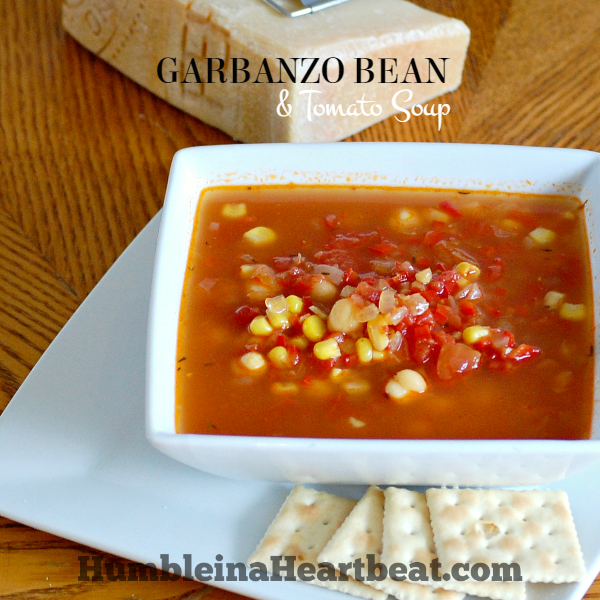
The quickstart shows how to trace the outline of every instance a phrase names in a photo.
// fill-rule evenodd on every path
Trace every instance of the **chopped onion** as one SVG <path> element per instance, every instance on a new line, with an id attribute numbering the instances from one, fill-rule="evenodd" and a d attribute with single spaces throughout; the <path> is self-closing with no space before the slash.
<path id="1" fill-rule="evenodd" d="M 255 265 L 247 265 L 254 268 L 250 277 L 258 279 L 261 283 L 268 284 L 273 284 L 275 280 L 275 274 L 274 270 L 270 267 L 264 264 L 259 264 Z"/>
<path id="2" fill-rule="evenodd" d="M 513 237 L 515 234 L 515 232 L 505 230 L 497 227 L 493 225 L 492 228 L 495 237 L 500 238 L 504 238 Z"/>
<path id="3" fill-rule="evenodd" d="M 401 271 L 407 272 L 411 272 L 416 271 L 416 267 L 414 267 L 414 265 L 408 261 L 404 261 L 404 262 L 400 264 L 399 269 Z"/>
<path id="4" fill-rule="evenodd" d="M 314 314 L 325 320 L 328 318 L 328 314 L 326 312 L 316 305 L 309 306 L 309 310 Z"/>
<path id="5" fill-rule="evenodd" d="M 326 275 L 331 282 L 336 285 L 340 284 L 344 278 L 344 272 L 336 266 L 333 266 L 321 264 L 314 264 L 314 273 L 322 274 Z"/>
<path id="6" fill-rule="evenodd" d="M 381 292 L 379 303 L 379 310 L 382 314 L 386 314 L 393 310 L 396 305 L 395 294 L 394 290 L 390 289 L 386 289 Z"/>
<path id="7" fill-rule="evenodd" d="M 403 338 L 402 334 L 398 331 L 396 331 L 392 336 L 390 339 L 389 345 L 389 349 L 393 352 L 395 352 L 401 348 L 403 342 Z"/>
<path id="8" fill-rule="evenodd" d="M 396 262 L 387 260 L 372 260 L 370 264 L 372 268 L 377 274 L 382 275 L 387 275 L 392 273 L 396 266 Z"/>
<path id="9" fill-rule="evenodd" d="M 213 278 L 204 278 L 199 284 L 200 287 L 207 291 L 209 291 L 214 287 L 218 280 L 219 279 Z"/>
<path id="10" fill-rule="evenodd" d="M 386 279 L 382 278 L 381 278 L 376 281 L 375 282 L 373 287 L 377 290 L 384 291 L 382 290 L 392 289 L 390 285 L 388 283 Z"/>
<path id="11" fill-rule="evenodd" d="M 446 240 L 442 240 L 438 245 L 444 248 L 455 258 L 462 262 L 467 262 L 471 264 L 477 264 L 478 262 L 476 258 L 469 254 L 465 251 L 457 248 L 453 246 Z"/>
<path id="12" fill-rule="evenodd" d="M 345 298 L 353 294 L 356 290 L 356 288 L 348 285 L 343 287 L 340 293 L 341 298 Z"/>
<path id="13" fill-rule="evenodd" d="M 286 299 L 283 295 L 278 295 L 278 296 L 266 299 L 265 304 L 273 313 L 280 314 L 286 312 L 288 309 L 288 305 Z"/>
<path id="14" fill-rule="evenodd" d="M 358 322 L 362 323 L 367 322 L 373 319 L 379 315 L 379 310 L 376 305 L 371 303 L 367 303 L 365 307 L 359 310 L 356 315 Z"/>
<path id="15" fill-rule="evenodd" d="M 455 295 L 457 299 L 477 300 L 482 298 L 483 294 L 480 287 L 477 283 L 470 283 L 461 290 Z"/>
<path id="16" fill-rule="evenodd" d="M 396 325 L 402 321 L 402 320 L 408 316 L 409 312 L 408 308 L 405 306 L 401 306 L 394 308 L 391 312 L 386 315 L 386 321 L 391 325 Z"/>
<path id="17" fill-rule="evenodd" d="M 408 296 L 404 299 L 404 302 L 407 307 L 409 311 L 413 316 L 417 316 L 422 314 L 428 310 L 429 304 L 425 298 L 419 293 L 415 293 Z"/>

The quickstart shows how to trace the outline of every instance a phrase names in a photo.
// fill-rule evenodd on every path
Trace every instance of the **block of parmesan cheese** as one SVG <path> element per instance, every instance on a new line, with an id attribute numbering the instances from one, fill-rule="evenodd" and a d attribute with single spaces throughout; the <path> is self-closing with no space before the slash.
<path id="1" fill-rule="evenodd" d="M 68 32 L 91 51 L 161 98 L 243 142 L 320 142 L 340 140 L 399 111 L 391 102 L 396 93 L 396 106 L 409 107 L 458 88 L 471 32 L 463 22 L 425 10 L 403 0 L 356 0 L 299 18 L 284 17 L 259 0 L 64 0 L 63 25 Z"/>

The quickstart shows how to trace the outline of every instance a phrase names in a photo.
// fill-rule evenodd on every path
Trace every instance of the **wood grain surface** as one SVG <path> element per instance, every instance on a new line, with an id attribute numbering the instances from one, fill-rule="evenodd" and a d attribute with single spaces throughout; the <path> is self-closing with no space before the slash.
<path id="1" fill-rule="evenodd" d="M 172 153 L 186 146 L 233 143 L 229 137 L 159 100 L 89 53 L 61 30 L 59 0 L 1 0 L 0 15 L 0 410 L 7 404 L 48 345 L 104 273 L 162 205 Z M 441 99 L 453 108 L 440 133 L 434 118 L 421 117 L 402 124 L 391 118 L 350 138 L 354 141 L 439 141 L 574 147 L 600 151 L 600 2 L 593 0 L 418 0 L 416 4 L 464 20 L 473 32 L 462 87 Z M 118 599 L 234 598 L 232 594 L 186 580 L 170 582 L 79 582 L 79 555 L 101 554 L 108 562 L 121 560 L 0 517 L 0 598 L 18 600 L 52 598 Z M 597 580 L 585 598 L 600 598 L 600 584 Z"/>

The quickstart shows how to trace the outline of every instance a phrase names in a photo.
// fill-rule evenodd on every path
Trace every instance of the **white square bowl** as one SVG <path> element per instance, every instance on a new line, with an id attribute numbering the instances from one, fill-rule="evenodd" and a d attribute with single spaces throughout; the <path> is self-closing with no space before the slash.
<path id="1" fill-rule="evenodd" d="M 171 169 L 157 247 L 150 310 L 148 336 L 146 430 L 149 441 L 167 455 L 186 464 L 208 472 L 232 478 L 315 483 L 496 486 L 534 485 L 558 480 L 600 460 L 600 420 L 598 406 L 598 356 L 595 365 L 595 405 L 591 440 L 374 440 L 298 438 L 181 434 L 175 432 L 175 380 L 177 333 L 182 289 L 197 204 L 202 190 L 207 187 L 258 184 L 329 184 L 437 188 L 570 195 L 585 201 L 585 212 L 591 257 L 595 256 L 596 240 L 600 238 L 600 154 L 583 150 L 480 145 L 389 143 L 342 143 L 334 144 L 235 145 L 184 149 L 175 155 Z M 598 267 L 593 260 L 594 321 L 598 323 Z"/>

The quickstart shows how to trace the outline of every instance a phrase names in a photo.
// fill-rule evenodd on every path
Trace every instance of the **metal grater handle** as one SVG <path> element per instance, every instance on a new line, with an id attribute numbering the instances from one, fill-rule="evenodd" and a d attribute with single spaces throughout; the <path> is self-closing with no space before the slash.
<path id="1" fill-rule="evenodd" d="M 290 17 L 298 17 L 306 15 L 347 2 L 349 0 L 301 0 L 302 4 L 305 7 L 295 10 L 290 10 L 281 5 L 280 3 L 274 0 L 261 0 L 281 14 Z"/>

